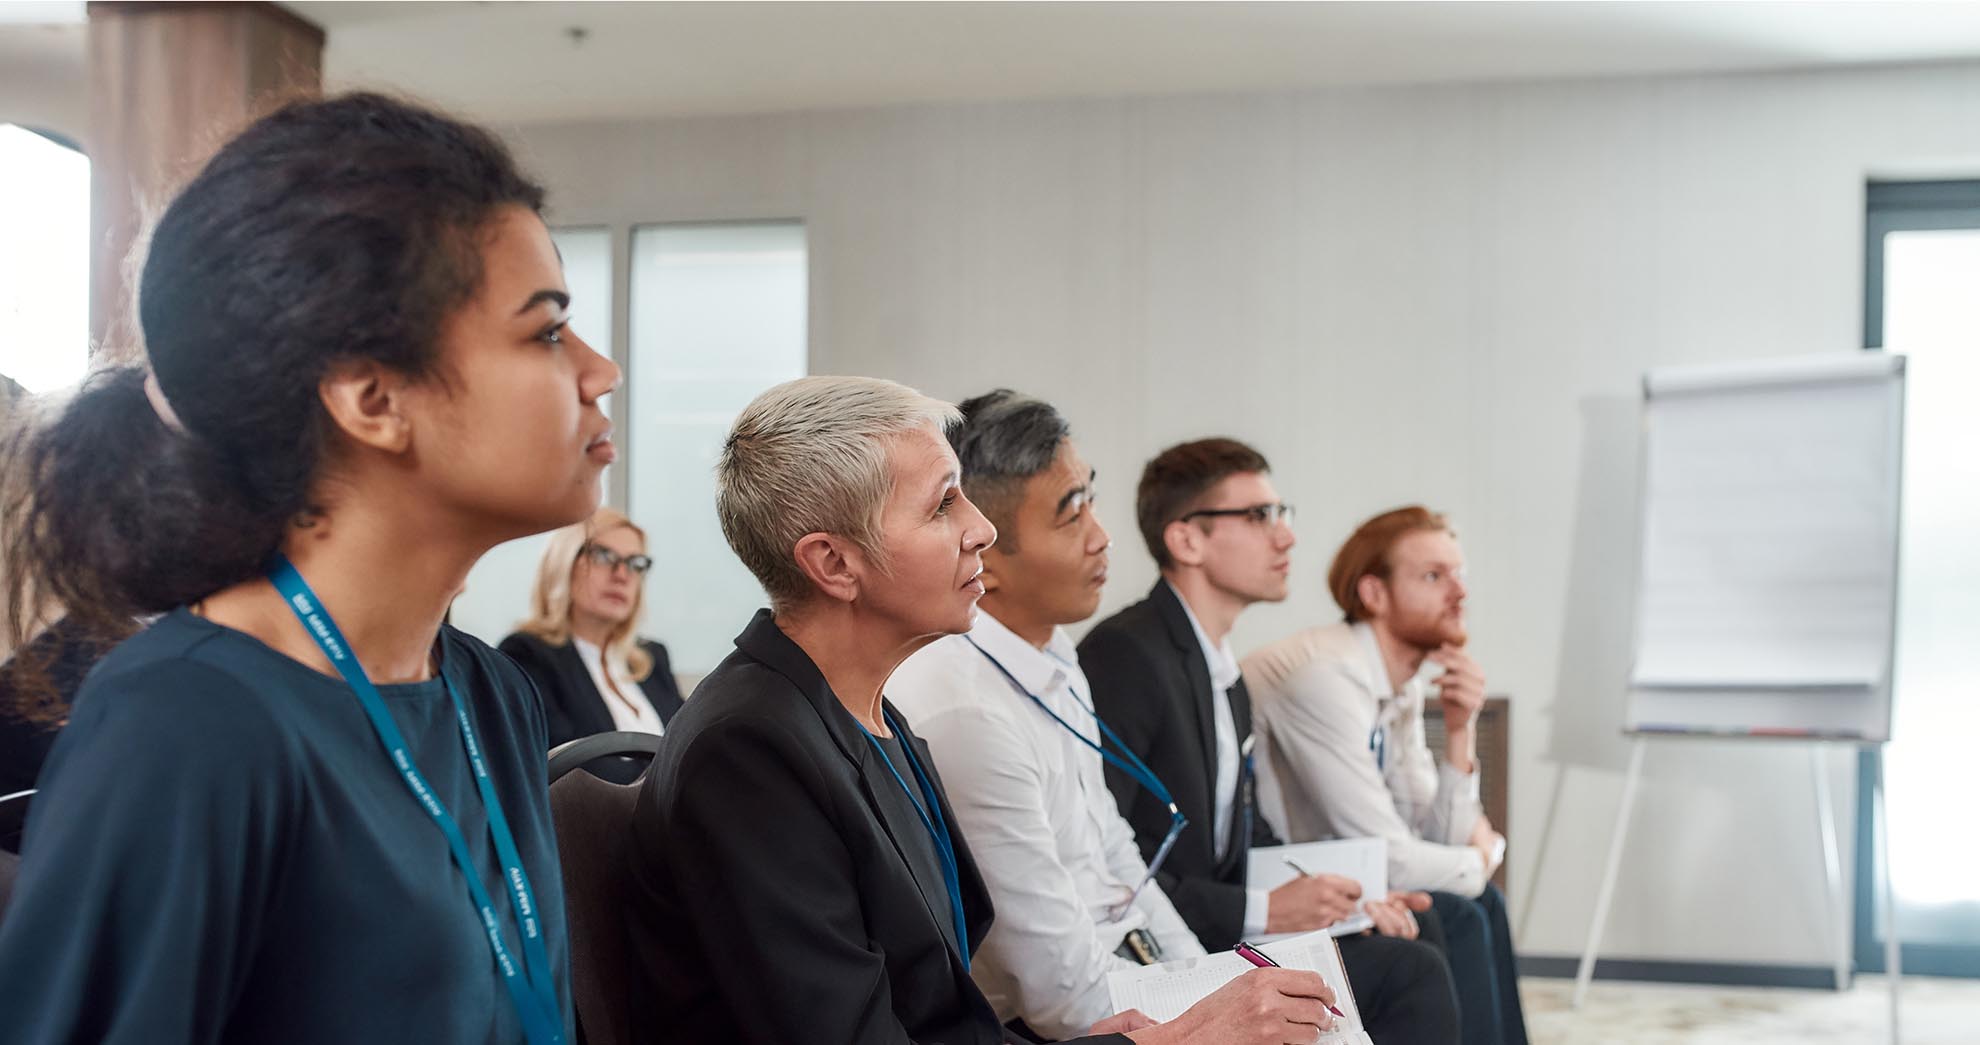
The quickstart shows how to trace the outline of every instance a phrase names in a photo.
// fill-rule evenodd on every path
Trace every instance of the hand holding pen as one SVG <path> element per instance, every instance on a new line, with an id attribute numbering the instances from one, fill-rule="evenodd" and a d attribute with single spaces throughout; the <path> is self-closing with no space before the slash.
<path id="1" fill-rule="evenodd" d="M 1262 968 L 1282 968 L 1278 963 L 1253 945 L 1246 942 L 1239 942 L 1234 949 L 1237 954 L 1255 966 Z M 1345 1013 L 1333 1004 L 1335 999 L 1330 989 L 1325 1000 L 1327 1011 L 1337 1018 L 1345 1018 Z"/>
<path id="2" fill-rule="evenodd" d="M 1269 895 L 1266 930 L 1270 934 L 1311 931 L 1325 928 L 1353 914 L 1361 895 L 1360 885 L 1351 879 L 1331 874 L 1309 874 L 1296 862 L 1286 858 L 1286 863 L 1301 875 L 1272 890 Z"/>
<path id="3" fill-rule="evenodd" d="M 1126 1033 L 1138 1045 L 1281 1045 L 1290 1040 L 1308 1041 L 1335 1028 L 1334 992 L 1317 972 L 1271 967 L 1254 968 L 1223 985 L 1173 1020 Z"/>

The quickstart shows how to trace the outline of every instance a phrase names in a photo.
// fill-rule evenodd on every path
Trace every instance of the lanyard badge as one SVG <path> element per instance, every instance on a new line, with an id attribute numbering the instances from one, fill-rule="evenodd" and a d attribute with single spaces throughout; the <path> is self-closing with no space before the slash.
<path id="1" fill-rule="evenodd" d="M 439 674 L 455 709 L 461 738 L 473 770 L 522 940 L 523 968 L 505 943 L 496 913 L 459 826 L 417 768 L 408 745 L 376 687 L 357 660 L 341 632 L 287 556 L 277 555 L 268 573 L 270 579 L 303 626 L 354 691 L 383 748 L 416 800 L 445 836 L 487 936 L 493 956 L 530 1045 L 563 1045 L 563 1019 L 556 995 L 539 912 L 519 854 L 475 736 L 465 702 L 443 669 Z"/>

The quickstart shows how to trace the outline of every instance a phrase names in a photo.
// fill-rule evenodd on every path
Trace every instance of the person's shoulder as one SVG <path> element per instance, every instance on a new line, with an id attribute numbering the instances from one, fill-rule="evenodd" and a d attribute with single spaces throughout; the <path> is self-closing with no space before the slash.
<path id="1" fill-rule="evenodd" d="M 1135 647 L 1151 648 L 1165 640 L 1166 629 L 1160 617 L 1158 607 L 1149 599 L 1143 599 L 1124 608 L 1095 624 L 1076 645 L 1083 659 L 1090 651 Z"/>
<path id="2" fill-rule="evenodd" d="M 822 723 L 803 693 L 785 676 L 773 668 L 737 651 L 722 661 L 696 687 L 694 698 L 685 702 L 668 726 L 666 737 L 678 747 L 700 740 L 704 735 L 727 736 L 757 730 L 789 735 L 808 735 L 813 732 L 823 733 Z"/>
<path id="3" fill-rule="evenodd" d="M 759 787 L 770 777 L 787 778 L 793 775 L 816 782 L 837 764 L 845 762 L 818 713 L 790 681 L 770 667 L 740 654 L 732 654 L 713 670 L 668 724 L 656 765 L 658 776 L 675 782 L 664 802 L 715 800 L 711 795 L 691 796 L 684 792 L 698 788 L 706 791 L 706 781 L 739 772 L 748 772 Z"/>
<path id="4" fill-rule="evenodd" d="M 1290 675 L 1312 664 L 1340 663 L 1351 660 L 1357 653 L 1355 636 L 1350 623 L 1338 622 L 1305 628 L 1253 650 L 1242 659 L 1241 666 L 1246 682 L 1254 688 L 1275 688 L 1283 685 Z"/>
<path id="5" fill-rule="evenodd" d="M 163 618 L 109 653 L 82 685 L 59 744 L 120 752 L 119 760 L 157 751 L 174 760 L 197 759 L 199 750 L 227 751 L 244 762 L 282 760 L 290 745 L 314 734 L 316 717 L 335 690 L 334 684 L 249 638 L 180 611 Z"/>
<path id="6" fill-rule="evenodd" d="M 496 648 L 500 652 L 514 658 L 534 657 L 539 658 L 548 656 L 555 647 L 541 638 L 526 631 L 516 631 L 503 638 Z M 461 631 L 462 636 L 468 634 Z"/>
<path id="7" fill-rule="evenodd" d="M 1245 659 L 1242 668 L 1247 684 L 1262 707 L 1283 699 L 1304 705 L 1350 706 L 1376 697 L 1370 689 L 1364 644 L 1353 625 L 1344 622 L 1307 629 L 1257 651 Z"/>
<path id="8" fill-rule="evenodd" d="M 984 692 L 992 686 L 1008 686 L 987 659 L 977 652 L 963 635 L 950 635 L 937 640 L 909 657 L 897 668 L 885 686 L 886 697 L 914 724 L 957 711 L 980 711 L 992 702 L 983 700 Z"/>
<path id="9" fill-rule="evenodd" d="M 442 628 L 443 657 L 460 657 L 475 670 L 505 681 L 522 681 L 521 670 L 507 650 L 514 639 L 540 644 L 540 640 L 522 633 L 512 634 L 503 640 L 502 648 L 492 647 L 478 637 L 449 624 Z"/>
<path id="10" fill-rule="evenodd" d="M 164 616 L 110 651 L 91 673 L 78 694 L 78 707 L 103 700 L 114 704 L 182 700 L 202 705 L 226 707 L 244 700 L 265 703 L 257 694 L 285 683 L 284 675 L 309 671 L 251 637 L 180 610 Z"/>

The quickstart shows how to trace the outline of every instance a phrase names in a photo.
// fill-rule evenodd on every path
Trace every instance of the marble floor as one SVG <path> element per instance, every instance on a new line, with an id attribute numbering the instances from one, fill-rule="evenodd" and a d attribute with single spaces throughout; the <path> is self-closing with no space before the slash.
<path id="1" fill-rule="evenodd" d="M 1600 981 L 1593 985 L 1582 1011 L 1569 1009 L 1572 980 L 1531 978 L 1521 981 L 1532 1045 L 1865 1045 L 1889 1043 L 1888 997 L 1882 977 L 1864 976 L 1847 992 L 1757 988 L 1734 988 Z M 1980 981 L 1917 977 L 1902 981 L 1902 1045 L 1980 1045 Z"/>

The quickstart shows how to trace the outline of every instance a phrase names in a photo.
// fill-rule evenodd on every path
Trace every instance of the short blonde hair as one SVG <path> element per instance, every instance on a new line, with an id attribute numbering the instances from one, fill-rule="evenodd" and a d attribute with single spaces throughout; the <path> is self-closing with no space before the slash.
<path id="1" fill-rule="evenodd" d="M 627 529 L 638 535 L 643 545 L 648 541 L 645 532 L 621 512 L 602 506 L 590 518 L 552 532 L 539 564 L 531 600 L 530 617 L 518 625 L 518 631 L 534 636 L 552 646 L 565 646 L 571 639 L 572 578 L 582 553 L 595 536 L 617 529 Z M 607 659 L 624 667 L 633 681 L 645 681 L 655 665 L 652 656 L 638 645 L 637 631 L 643 616 L 644 582 L 635 585 L 632 612 L 608 637 L 602 648 Z"/>
<path id="2" fill-rule="evenodd" d="M 728 543 L 764 588 L 775 610 L 803 601 L 812 588 L 793 555 L 798 541 L 809 533 L 832 533 L 849 539 L 884 570 L 887 564 L 879 533 L 880 517 L 894 484 L 888 449 L 894 438 L 928 425 L 945 435 L 962 420 L 956 407 L 891 381 L 868 377 L 806 377 L 773 387 L 752 401 L 737 419 L 723 447 L 716 469 L 718 518 Z"/>

